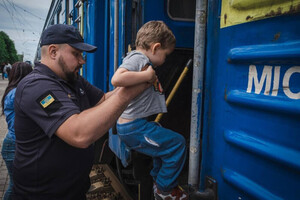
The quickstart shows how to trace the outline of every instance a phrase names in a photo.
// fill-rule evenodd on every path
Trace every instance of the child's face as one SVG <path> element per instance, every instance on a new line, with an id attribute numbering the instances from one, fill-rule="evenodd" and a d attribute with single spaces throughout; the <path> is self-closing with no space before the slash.
<path id="1" fill-rule="evenodd" d="M 160 66 L 164 63 L 167 56 L 168 55 L 172 53 L 174 49 L 174 47 L 171 47 L 169 48 L 164 49 L 160 48 L 156 49 L 149 57 L 149 58 L 151 62 L 155 66 Z"/>

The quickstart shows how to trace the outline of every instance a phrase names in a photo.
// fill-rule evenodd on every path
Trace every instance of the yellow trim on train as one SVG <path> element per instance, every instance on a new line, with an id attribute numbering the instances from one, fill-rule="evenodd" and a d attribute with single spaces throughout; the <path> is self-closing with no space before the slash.
<path id="1" fill-rule="evenodd" d="M 300 12 L 300 0 L 222 0 L 222 7 L 220 21 L 220 27 L 223 28 L 235 25 L 249 22 L 277 16 L 293 13 Z"/>

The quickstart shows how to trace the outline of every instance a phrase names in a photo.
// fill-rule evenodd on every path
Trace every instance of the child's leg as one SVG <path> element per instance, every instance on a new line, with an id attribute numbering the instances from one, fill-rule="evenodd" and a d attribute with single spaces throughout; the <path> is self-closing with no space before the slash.
<path id="1" fill-rule="evenodd" d="M 156 147 L 152 147 L 151 152 L 152 150 L 153 157 L 160 157 L 162 165 L 157 175 L 156 180 L 157 186 L 160 190 L 165 191 L 169 191 L 178 185 L 177 179 L 180 174 L 185 162 L 186 156 L 186 151 L 185 140 L 183 136 L 171 130 L 155 125 L 154 124 L 155 128 L 151 129 L 149 126 L 146 128 L 152 132 L 144 135 L 148 144 L 150 140 L 151 143 L 155 142 L 160 146 Z M 147 154 L 147 150 L 145 153 Z"/>
<path id="2" fill-rule="evenodd" d="M 162 163 L 161 159 L 157 157 L 153 157 L 153 168 L 150 173 L 150 174 L 153 178 L 156 182 L 156 180 L 157 176 L 161 167 Z"/>
<path id="3" fill-rule="evenodd" d="M 140 119 L 124 124 L 117 124 L 118 133 L 121 139 L 131 149 L 150 156 L 155 159 L 160 157 L 162 165 L 160 169 L 156 168 L 157 164 L 151 173 L 155 176 L 155 172 L 159 172 L 157 174 L 156 180 L 158 188 L 163 191 L 169 191 L 178 185 L 177 179 L 184 165 L 186 156 L 185 140 L 183 136 L 173 131 L 159 126 L 155 123 L 148 122 L 145 120 Z"/>

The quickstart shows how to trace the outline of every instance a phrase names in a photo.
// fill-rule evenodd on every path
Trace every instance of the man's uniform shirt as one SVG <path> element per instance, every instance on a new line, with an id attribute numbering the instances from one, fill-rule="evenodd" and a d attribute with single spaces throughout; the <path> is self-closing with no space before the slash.
<path id="1" fill-rule="evenodd" d="M 93 163 L 94 153 L 93 145 L 85 149 L 77 148 L 66 143 L 54 134 L 61 124 L 71 116 L 92 107 L 98 103 L 104 94 L 103 92 L 90 84 L 80 76 L 72 85 L 60 78 L 51 70 L 46 66 L 40 63 L 37 63 L 33 72 L 25 77 L 19 84 L 16 92 L 15 105 L 15 123 L 16 145 L 16 152 L 14 164 L 14 191 L 17 195 L 27 197 L 31 199 L 83 199 L 90 185 L 89 174 Z"/>

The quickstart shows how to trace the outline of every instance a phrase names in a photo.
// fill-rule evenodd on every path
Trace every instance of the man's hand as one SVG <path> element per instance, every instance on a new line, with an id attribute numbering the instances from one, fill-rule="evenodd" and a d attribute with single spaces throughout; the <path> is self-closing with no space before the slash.
<path id="1" fill-rule="evenodd" d="M 118 93 L 119 96 L 125 101 L 129 104 L 129 102 L 137 96 L 146 89 L 153 85 L 151 84 L 147 82 L 148 83 L 143 83 L 132 86 L 124 87 L 120 87 Z"/>
<path id="2" fill-rule="evenodd" d="M 78 114 L 75 114 L 71 116 L 57 129 L 56 134 L 57 136 L 69 144 L 75 147 L 80 148 L 86 148 L 97 140 L 105 134 L 114 125 L 116 121 L 129 104 L 131 100 L 137 96 L 146 89 L 152 85 L 148 83 L 141 83 L 136 85 L 125 87 L 116 88 L 116 89 L 108 94 L 106 99 L 104 96 L 97 105 Z"/>

